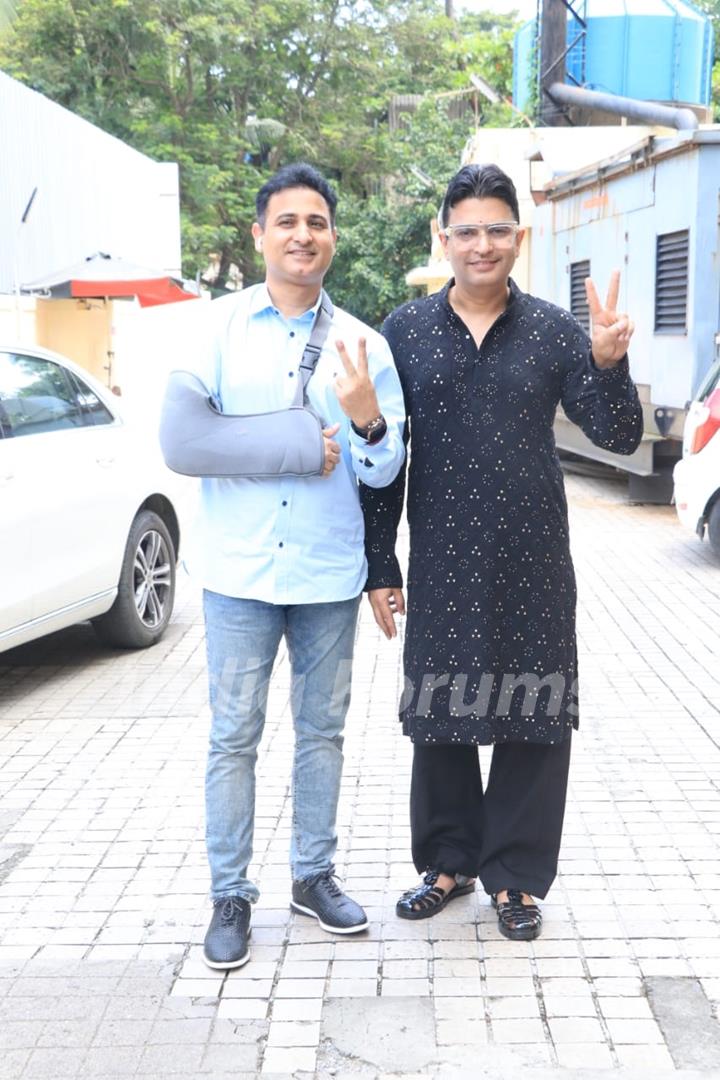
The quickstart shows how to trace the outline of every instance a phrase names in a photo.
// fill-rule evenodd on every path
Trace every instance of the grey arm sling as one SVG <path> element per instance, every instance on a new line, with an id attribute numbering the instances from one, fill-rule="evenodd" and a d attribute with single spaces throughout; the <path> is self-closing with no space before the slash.
<path id="1" fill-rule="evenodd" d="M 250 415 L 225 414 L 202 380 L 191 372 L 179 370 L 170 373 L 162 408 L 159 436 L 162 453 L 169 468 L 180 474 L 198 477 L 231 478 L 262 478 L 280 475 L 305 476 L 321 476 L 324 468 L 325 454 L 322 420 L 308 404 L 306 388 L 316 366 L 331 325 L 333 306 L 323 289 L 309 339 L 303 352 L 293 405 L 285 409 Z"/>

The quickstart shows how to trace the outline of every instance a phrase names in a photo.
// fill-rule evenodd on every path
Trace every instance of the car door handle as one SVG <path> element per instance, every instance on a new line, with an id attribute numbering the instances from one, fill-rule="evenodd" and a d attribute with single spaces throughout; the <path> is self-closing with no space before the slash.
<path id="1" fill-rule="evenodd" d="M 106 467 L 110 466 L 114 464 L 116 460 L 114 456 L 97 456 L 96 459 L 97 464 L 102 467 Z"/>
<path id="2" fill-rule="evenodd" d="M 15 478 L 13 473 L 8 473 L 0 475 L 0 483 L 4 483 Z"/>

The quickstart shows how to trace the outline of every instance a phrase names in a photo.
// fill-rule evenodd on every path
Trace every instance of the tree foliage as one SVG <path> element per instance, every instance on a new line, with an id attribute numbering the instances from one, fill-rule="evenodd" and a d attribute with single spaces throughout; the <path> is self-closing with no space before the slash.
<path id="1" fill-rule="evenodd" d="M 343 192 L 338 213 L 338 249 L 330 274 L 329 285 L 336 301 L 372 325 L 379 325 L 389 311 L 409 297 L 405 276 L 411 268 L 426 263 L 431 244 L 430 222 L 437 214 L 449 177 L 459 166 L 460 153 L 468 137 L 468 117 L 452 117 L 447 99 L 428 98 L 411 114 L 390 142 L 388 157 L 393 178 L 392 190 L 364 197 Z"/>
<path id="2" fill-rule="evenodd" d="M 341 189 L 344 241 L 333 278 L 335 291 L 357 298 L 356 276 L 364 277 L 367 302 L 361 309 L 378 319 L 382 305 L 398 300 L 398 286 L 388 284 L 388 273 L 401 281 L 414 260 L 425 258 L 428 219 L 436 208 L 437 192 L 422 191 L 407 170 L 413 160 L 441 186 L 459 162 L 459 153 L 475 122 L 471 110 L 459 121 L 437 114 L 433 123 L 422 113 L 391 133 L 387 107 L 395 94 L 439 94 L 468 89 L 470 72 L 480 74 L 504 95 L 511 93 L 511 19 L 493 16 L 465 16 L 456 21 L 446 18 L 439 0 L 199 0 L 15 0 L 12 28 L 0 33 L 1 68 L 148 155 L 180 163 L 184 269 L 193 276 L 213 252 L 220 256 L 220 284 L 234 262 L 250 281 L 260 272 L 249 236 L 255 191 L 272 169 L 286 161 L 302 159 L 315 163 Z"/>
<path id="3" fill-rule="evenodd" d="M 715 122 L 720 122 L 720 0 L 696 0 L 697 6 L 711 16 L 713 26 L 716 58 L 712 71 L 712 82 L 711 99 Z"/>

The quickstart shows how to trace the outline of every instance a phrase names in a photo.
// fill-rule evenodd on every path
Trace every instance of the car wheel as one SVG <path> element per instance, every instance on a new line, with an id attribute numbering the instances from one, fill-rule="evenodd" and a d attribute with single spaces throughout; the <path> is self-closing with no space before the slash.
<path id="1" fill-rule="evenodd" d="M 720 559 L 720 495 L 715 501 L 708 516 L 707 525 L 707 533 L 710 546 L 715 555 Z"/>
<path id="2" fill-rule="evenodd" d="M 175 592 L 176 556 L 172 539 L 162 519 L 152 511 L 141 511 L 134 519 L 128 537 L 115 602 L 109 611 L 92 621 L 99 638 L 105 643 L 127 648 L 144 648 L 155 644 L 165 631 L 172 613 Z"/>

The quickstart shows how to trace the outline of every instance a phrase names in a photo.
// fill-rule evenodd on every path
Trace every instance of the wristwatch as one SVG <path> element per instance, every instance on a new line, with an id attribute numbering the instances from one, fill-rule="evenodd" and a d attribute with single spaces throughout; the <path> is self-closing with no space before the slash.
<path id="1" fill-rule="evenodd" d="M 380 441 L 385 435 L 387 431 L 387 424 L 385 418 L 381 414 L 370 422 L 366 427 L 360 428 L 351 421 L 351 426 L 354 433 L 365 440 L 367 444 L 373 445 Z"/>

